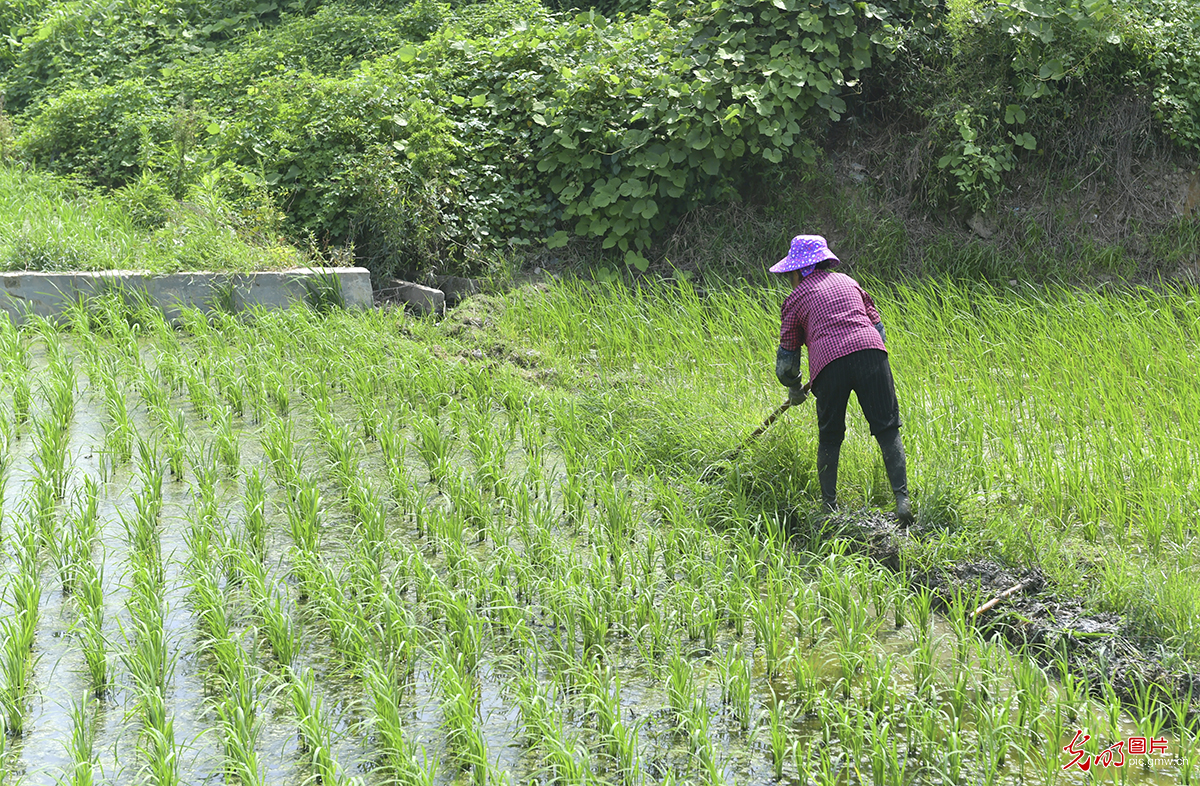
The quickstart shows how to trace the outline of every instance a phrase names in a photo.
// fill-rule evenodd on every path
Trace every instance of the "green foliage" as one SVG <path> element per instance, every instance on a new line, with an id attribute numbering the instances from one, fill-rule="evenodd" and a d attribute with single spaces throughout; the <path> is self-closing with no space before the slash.
<path id="1" fill-rule="evenodd" d="M 46 4 L 43 0 L 0 0 L 0 39 L 6 44 L 0 47 L 0 68 L 9 68 L 15 60 L 16 33 L 39 15 Z"/>
<path id="2" fill-rule="evenodd" d="M 206 173 L 218 171 L 228 218 L 241 231 L 289 233 L 322 249 L 350 245 L 377 274 L 463 270 L 540 246 L 559 249 L 576 237 L 605 258 L 645 271 L 655 245 L 695 207 L 742 199 L 786 166 L 815 164 L 834 124 L 888 107 L 920 121 L 923 146 L 914 164 L 916 196 L 931 205 L 970 212 L 991 210 L 1013 171 L 1031 162 L 1078 162 L 1078 151 L 1061 141 L 1084 107 L 1096 113 L 1116 97 L 1145 89 L 1165 130 L 1182 145 L 1200 144 L 1199 12 L 1182 0 L 996 0 L 891 0 L 879 4 L 788 0 L 601 0 L 591 3 L 510 0 L 457 4 L 422 0 L 400 5 L 368 0 L 199 4 L 196 0 L 127 0 L 36 3 L 0 5 L 0 31 L 9 24 L 12 42 L 0 74 L 20 132 L 15 150 L 33 163 L 117 190 L 143 230 L 165 227 L 162 197 L 184 200 Z"/>
<path id="3" fill-rule="evenodd" d="M 422 40 L 441 24 L 446 12 L 444 7 L 429 0 L 420 0 L 397 14 L 364 14 L 339 3 L 322 6 L 311 16 L 286 16 L 277 26 L 250 31 L 237 40 L 236 47 L 214 48 L 166 67 L 163 74 L 169 89 L 191 99 L 217 105 L 227 105 L 256 81 L 296 72 L 327 76 L 346 76 L 362 63 L 398 48 L 410 40 Z"/>
<path id="4" fill-rule="evenodd" d="M 943 28 L 917 45 L 898 70 L 916 94 L 915 100 L 928 122 L 935 166 L 926 163 L 922 186 L 927 201 L 938 206 L 959 206 L 968 211 L 988 211 L 1005 188 L 1005 177 L 1033 152 L 1068 165 L 1077 164 L 1078 152 L 1059 142 L 1080 120 L 1084 108 L 1093 113 L 1138 89 L 1150 69 L 1144 52 L 1148 29 L 1129 23 L 1128 17 L 1109 0 L 1023 0 L 1013 3 L 984 0 L 956 0 L 950 3 Z"/>
<path id="5" fill-rule="evenodd" d="M 964 106 L 954 114 L 952 138 L 946 145 L 949 151 L 938 160 L 937 166 L 948 173 L 960 196 L 972 207 L 985 212 L 1002 185 L 1003 174 L 1012 170 L 1017 162 L 1013 147 L 1018 138 L 1010 134 L 1011 141 L 1000 140 L 989 143 L 981 139 L 981 126 L 986 126 L 989 119 Z M 1020 136 L 1021 146 L 1030 149 L 1036 146 L 1035 140 L 1026 132 Z"/>
<path id="6" fill-rule="evenodd" d="M 459 27 L 398 58 L 400 67 L 413 74 L 437 73 L 423 85 L 431 102 L 446 106 L 448 115 L 473 134 L 464 152 L 476 166 L 476 192 L 496 194 L 478 207 L 495 213 L 486 223 L 494 234 L 525 239 L 548 235 L 550 248 L 561 246 L 571 234 L 600 239 L 603 248 L 619 251 L 627 263 L 645 270 L 651 237 L 690 208 L 728 196 L 746 173 L 788 158 L 815 159 L 814 136 L 828 120 L 837 120 L 847 108 L 842 94 L 854 89 L 874 59 L 891 57 L 900 40 L 882 8 L 836 4 L 803 7 L 782 1 L 777 4 L 727 2 L 663 8 L 616 26 L 593 12 L 565 19 L 542 15 L 482 42 L 462 40 Z M 794 41 L 797 17 L 804 37 Z"/>
<path id="7" fill-rule="evenodd" d="M 294 251 L 275 244 L 278 239 L 251 209 L 263 194 L 236 190 L 219 176 L 226 168 L 206 177 L 186 192 L 186 206 L 177 207 L 167 188 L 150 176 L 141 176 L 112 197 L 64 179 L 0 165 L 0 268 L 11 270 L 136 269 L 167 272 L 184 269 L 243 270 L 293 266 L 300 262 Z"/>
<path id="8" fill-rule="evenodd" d="M 162 95 L 141 80 L 128 80 L 112 86 L 70 90 L 50 100 L 44 109 L 28 125 L 16 142 L 30 160 L 54 172 L 80 174 L 103 186 L 119 187 L 133 178 L 150 162 L 156 148 L 171 138 L 172 122 Z"/>
<path id="9" fill-rule="evenodd" d="M 160 51 L 165 61 L 188 54 L 183 40 L 175 35 L 183 24 L 178 7 L 141 0 L 120 0 L 116 3 L 86 0 L 80 3 L 52 4 L 38 20 L 15 31 L 18 42 L 12 49 L 14 64 L 5 77 L 6 101 L 12 109 L 21 110 L 41 95 L 58 93 L 59 84 L 81 90 L 89 90 L 130 78 L 148 75 L 146 56 Z"/>
<path id="10" fill-rule="evenodd" d="M 138 178 L 114 192 L 114 200 L 125 209 L 134 225 L 143 230 L 158 229 L 167 223 L 176 204 L 170 194 L 148 170 Z"/>
<path id="11" fill-rule="evenodd" d="M 1174 139 L 1194 150 L 1200 150 L 1200 6 L 1187 0 L 1141 0 L 1131 9 L 1141 29 L 1145 30 L 1145 46 L 1156 78 L 1153 90 L 1154 106 L 1159 119 Z"/>

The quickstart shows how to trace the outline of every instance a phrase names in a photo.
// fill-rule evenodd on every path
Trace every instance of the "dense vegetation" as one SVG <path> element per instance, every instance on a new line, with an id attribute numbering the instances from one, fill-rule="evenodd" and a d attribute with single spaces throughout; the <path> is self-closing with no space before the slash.
<path id="1" fill-rule="evenodd" d="M 1153 111 L 1153 133 L 1184 152 L 1200 146 L 1197 107 L 1200 102 L 1200 11 L 1182 0 L 1028 0 L 1011 4 L 974 0 L 891 0 L 879 4 L 753 0 L 605 2 L 581 11 L 519 0 L 453 5 L 425 0 L 400 5 L 356 0 L 201 4 L 192 0 L 6 1 L 0 8 L 0 29 L 8 35 L 0 66 L 7 116 L 0 125 L 2 154 L 109 189 L 133 190 L 139 204 L 192 199 L 198 187 L 220 192 L 252 232 L 283 217 L 287 234 L 322 248 L 350 245 L 377 273 L 484 266 L 498 254 L 562 247 L 576 237 L 639 269 L 664 251 L 660 242 L 690 209 L 747 198 L 762 181 L 778 182 L 818 162 L 845 129 L 885 121 L 919 135 L 924 142 L 910 168 L 909 200 L 927 210 L 987 214 L 1017 171 L 1077 165 L 1086 154 L 1068 132 L 1131 99 Z"/>

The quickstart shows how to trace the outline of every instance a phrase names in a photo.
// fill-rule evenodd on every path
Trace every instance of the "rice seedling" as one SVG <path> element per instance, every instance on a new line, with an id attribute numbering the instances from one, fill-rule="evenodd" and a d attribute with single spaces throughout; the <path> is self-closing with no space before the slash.
<path id="1" fill-rule="evenodd" d="M 245 394 L 245 408 L 254 423 L 261 423 L 269 404 L 270 395 L 267 386 L 267 380 L 263 366 L 264 362 L 261 356 L 257 353 L 246 356 L 243 371 L 243 386 Z"/>
<path id="2" fill-rule="evenodd" d="M 771 703 L 768 714 L 768 742 L 774 778 L 778 781 L 782 778 L 785 765 L 791 758 L 793 743 L 787 728 L 788 722 L 784 715 L 782 702 L 776 701 Z"/>
<path id="3" fill-rule="evenodd" d="M 412 427 L 415 437 L 414 445 L 429 471 L 432 482 L 440 484 L 453 470 L 450 454 L 451 450 L 451 439 L 443 430 L 439 423 L 432 417 L 419 415 L 414 417 Z"/>
<path id="4" fill-rule="evenodd" d="M 286 594 L 268 585 L 268 576 L 261 560 L 243 552 L 240 568 L 254 609 L 261 621 L 261 629 L 278 663 L 286 669 L 290 668 L 295 661 L 300 642 L 299 631 L 292 618 L 291 610 L 286 601 Z"/>
<path id="5" fill-rule="evenodd" d="M 1049 684 L 1045 674 L 1036 663 L 1025 658 L 1017 657 L 1011 671 L 1014 688 L 1017 692 L 1018 708 L 1016 726 L 1028 732 L 1031 743 L 1037 742 L 1037 730 L 1040 725 L 1039 721 L 1049 697 Z"/>
<path id="6" fill-rule="evenodd" d="M 34 441 L 38 462 L 37 473 L 47 484 L 51 490 L 55 501 L 61 501 L 65 495 L 67 479 L 67 474 L 69 439 L 69 416 L 65 423 L 55 416 L 34 420 Z"/>
<path id="7" fill-rule="evenodd" d="M 142 762 L 142 772 L 146 780 L 159 786 L 174 786 L 182 782 L 181 773 L 180 749 L 175 738 L 173 719 L 169 717 L 161 690 L 143 690 L 138 693 L 142 719 L 141 740 L 139 751 Z"/>
<path id="8" fill-rule="evenodd" d="M 124 391 L 121 390 L 110 366 L 102 380 L 106 413 L 105 427 L 104 450 L 118 466 L 127 462 L 132 458 L 134 428 Z"/>
<path id="9" fill-rule="evenodd" d="M 365 670 L 364 679 L 370 693 L 373 712 L 374 729 L 380 740 L 380 767 L 391 782 L 408 786 L 431 786 L 437 773 L 436 761 L 431 762 L 427 757 L 422 764 L 417 762 L 417 746 L 404 732 L 404 722 L 400 712 L 404 701 L 394 663 L 371 658 Z"/>
<path id="10" fill-rule="evenodd" d="M 71 737 L 66 749 L 72 764 L 59 781 L 62 786 L 91 786 L 101 781 L 98 758 L 95 748 L 96 730 L 96 715 L 94 702 L 84 701 L 74 701 L 72 705 L 71 715 L 72 721 Z"/>
<path id="11" fill-rule="evenodd" d="M 1011 748 L 1010 743 L 1014 728 L 1011 722 L 1012 707 L 1015 697 L 1011 692 L 1002 702 L 998 697 L 988 700 L 979 700 L 974 703 L 973 714 L 976 720 L 979 742 L 979 766 L 984 784 L 994 784 L 1000 780 L 1007 758 L 1011 752 L 1018 756 L 1022 755 L 1021 750 Z"/>
<path id="12" fill-rule="evenodd" d="M 717 662 L 717 669 L 720 679 L 722 691 L 722 702 L 728 706 L 731 714 L 743 733 L 751 728 L 755 717 L 753 707 L 754 698 L 751 673 L 751 664 L 740 644 L 735 642 Z"/>
<path id="13" fill-rule="evenodd" d="M 13 398 L 13 416 L 17 434 L 21 425 L 27 421 L 31 412 L 33 395 L 29 372 L 29 362 L 27 350 L 22 346 L 18 346 L 17 350 L 9 354 L 10 365 L 7 375 Z"/>
<path id="14" fill-rule="evenodd" d="M 173 417 L 167 415 L 163 425 L 163 450 L 167 460 L 170 473 L 174 479 L 178 481 L 183 479 L 185 461 L 188 450 L 188 431 L 182 411 L 177 410 Z"/>
<path id="15" fill-rule="evenodd" d="M 313 556 L 319 554 L 319 544 L 323 503 L 320 491 L 311 480 L 302 480 L 292 495 L 287 511 L 291 537 L 294 545 L 301 555 Z"/>
<path id="16" fill-rule="evenodd" d="M 314 776 L 324 784 L 335 786 L 344 782 L 343 771 L 333 754 L 334 735 L 322 698 L 317 692 L 314 674 L 309 668 L 298 674 L 288 671 L 288 686 L 292 709 L 297 720 L 300 744 L 300 748 L 308 760 Z"/>
<path id="17" fill-rule="evenodd" d="M 751 606 L 751 616 L 754 626 L 757 645 L 762 648 L 764 664 L 768 678 L 773 678 L 779 674 L 786 641 L 784 635 L 784 617 L 781 599 L 768 590 L 767 595 Z"/>
<path id="18" fill-rule="evenodd" d="M 226 774 L 243 786 L 262 786 L 267 782 L 265 768 L 259 761 L 258 748 L 261 726 L 257 713 L 259 687 L 257 681 L 245 666 L 240 647 L 234 647 L 233 664 L 228 664 L 221 669 L 226 675 L 226 697 L 216 706 L 220 722 Z"/>
<path id="19" fill-rule="evenodd" d="M 692 667 L 689 661 L 677 651 L 670 658 L 667 665 L 667 696 L 668 704 L 676 719 L 676 723 L 681 723 L 684 716 L 692 707 L 697 699 L 697 690 Z"/>
<path id="20" fill-rule="evenodd" d="M 216 414 L 213 419 L 214 431 L 213 451 L 230 476 L 235 475 L 239 472 L 241 457 L 241 451 L 238 438 L 233 428 L 232 415 L 226 410 Z"/>
<path id="21" fill-rule="evenodd" d="M 142 488 L 139 496 L 144 502 L 138 506 L 141 512 L 143 505 L 147 511 L 146 516 L 152 513 L 155 521 L 162 506 L 162 486 L 165 474 L 154 448 L 151 444 L 139 439 L 138 444 L 138 473 L 142 483 Z"/>
<path id="22" fill-rule="evenodd" d="M 166 684 L 171 662 L 170 650 L 163 626 L 163 612 L 156 598 L 151 596 L 130 601 L 130 623 L 122 631 L 125 647 L 120 654 L 124 668 L 143 695 L 160 694 Z"/>
<path id="23" fill-rule="evenodd" d="M 291 398 L 288 386 L 282 376 L 277 373 L 268 374 L 265 383 L 269 396 L 280 417 L 287 417 L 291 410 Z"/>
<path id="24" fill-rule="evenodd" d="M 34 476 L 28 500 L 29 535 L 38 537 L 39 545 L 43 545 L 55 552 L 61 551 L 61 544 L 58 540 L 59 523 L 57 513 L 57 479 L 39 467 Z"/>
<path id="25" fill-rule="evenodd" d="M 245 491 L 243 499 L 243 506 L 245 513 L 243 523 L 248 553 L 261 563 L 266 557 L 267 528 L 266 509 L 266 494 L 263 474 L 256 469 L 245 473 Z"/>
<path id="26" fill-rule="evenodd" d="M 567 736 L 560 728 L 557 734 L 548 740 L 544 756 L 550 775 L 551 782 L 565 786 L 584 786 L 592 781 L 592 772 L 589 753 L 577 740 Z"/>
<path id="27" fill-rule="evenodd" d="M 9 736 L 21 737 L 25 731 L 30 676 L 35 658 L 33 651 L 36 618 L 27 611 L 21 611 L 0 620 L 0 638 L 3 642 L 0 651 L 0 710 L 3 714 L 4 729 Z"/>
<path id="28" fill-rule="evenodd" d="M 271 417 L 261 435 L 261 443 L 276 481 L 286 489 L 298 488 L 303 472 L 303 453 L 296 445 L 292 421 Z"/>
<path id="29" fill-rule="evenodd" d="M 243 416 L 246 406 L 246 395 L 242 385 L 243 374 L 229 357 L 222 357 L 215 361 L 213 371 L 213 378 L 227 407 L 227 411 L 239 417 Z"/>
<path id="30" fill-rule="evenodd" d="M 363 430 L 363 439 L 370 441 L 375 440 L 382 425 L 382 418 L 376 403 L 380 390 L 380 382 L 374 369 L 364 365 L 354 369 L 351 379 L 350 392 L 358 420 Z"/>
<path id="31" fill-rule="evenodd" d="M 90 611 L 81 618 L 81 648 L 83 652 L 88 679 L 92 695 L 97 698 L 102 698 L 107 694 L 110 684 L 111 670 L 110 666 L 111 660 L 108 643 L 102 629 L 102 614 L 95 611 Z"/>

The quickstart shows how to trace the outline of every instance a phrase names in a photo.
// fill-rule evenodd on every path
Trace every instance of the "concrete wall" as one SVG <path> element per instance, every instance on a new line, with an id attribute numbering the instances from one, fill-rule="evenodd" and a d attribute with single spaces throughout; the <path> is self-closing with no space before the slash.
<path id="1" fill-rule="evenodd" d="M 339 280 L 343 299 L 347 308 L 371 308 L 374 304 L 369 274 L 366 268 L 350 268 L 301 268 L 240 274 L 197 272 L 156 275 L 135 271 L 71 272 L 18 272 L 0 273 L 0 307 L 18 324 L 29 314 L 53 319 L 59 317 L 69 304 L 83 297 L 93 296 L 114 287 L 133 293 L 142 293 L 161 308 L 169 319 L 177 319 L 183 306 L 211 310 L 216 299 L 232 285 L 232 305 L 235 311 L 257 306 L 268 308 L 284 308 L 305 300 L 305 280 L 334 274 Z"/>

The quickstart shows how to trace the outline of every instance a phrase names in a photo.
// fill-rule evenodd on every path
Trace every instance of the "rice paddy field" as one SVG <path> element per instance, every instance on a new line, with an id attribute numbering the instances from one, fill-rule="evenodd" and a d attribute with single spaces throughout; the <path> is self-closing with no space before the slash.
<path id="1" fill-rule="evenodd" d="M 990 289 L 929 283 L 872 289 L 884 317 L 901 404 L 918 520 L 885 566 L 817 514 L 812 404 L 794 409 L 736 459 L 726 456 L 785 396 L 772 375 L 780 291 L 550 284 L 470 301 L 439 323 L 391 311 L 318 313 L 303 309 L 236 317 L 187 311 L 177 326 L 114 295 L 77 307 L 64 324 L 0 322 L 2 511 L 0 588 L 0 784 L 950 784 L 1193 783 L 1200 749 L 1191 694 L 1148 673 L 1129 690 L 1073 668 L 1070 648 L 1111 632 L 1067 634 L 1060 659 L 1017 645 L 971 613 L 990 593 L 966 585 L 940 592 L 915 579 L 937 569 L 983 561 L 1044 577 L 1043 591 L 1109 620 L 1167 675 L 1189 674 L 1200 658 L 1196 620 L 1200 313 L 1193 292 Z M 877 449 L 860 418 L 851 417 L 839 489 L 845 509 L 886 524 L 890 498 Z"/>

